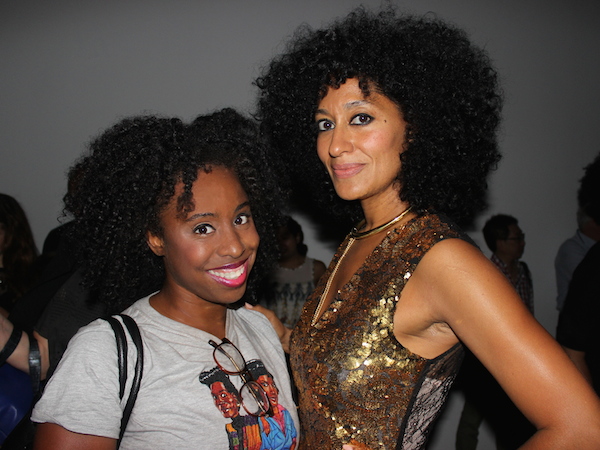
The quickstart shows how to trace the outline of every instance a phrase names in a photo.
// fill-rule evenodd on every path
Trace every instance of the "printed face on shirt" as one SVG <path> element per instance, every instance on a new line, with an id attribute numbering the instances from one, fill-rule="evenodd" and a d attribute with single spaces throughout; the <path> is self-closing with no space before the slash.
<path id="1" fill-rule="evenodd" d="M 279 391 L 272 377 L 266 375 L 262 375 L 257 378 L 257 381 L 262 387 L 266 393 L 269 399 L 271 406 L 276 407 L 278 404 L 278 395 Z"/>
<path id="2" fill-rule="evenodd" d="M 230 304 L 239 300 L 245 292 L 248 276 L 256 258 L 259 239 L 253 220 L 248 198 L 237 177 L 231 170 L 216 165 L 208 174 L 202 169 L 192 187 L 193 207 L 183 218 L 177 208 L 177 200 L 183 189 L 182 183 L 176 186 L 176 192 L 170 203 L 163 212 L 161 218 L 163 230 L 162 236 L 148 235 L 148 243 L 155 254 L 163 257 L 166 275 L 165 286 L 182 298 L 194 301 L 200 300 L 213 303 Z"/>
<path id="3" fill-rule="evenodd" d="M 226 389 L 224 383 L 217 381 L 210 386 L 211 394 L 216 407 L 221 411 L 223 417 L 228 418 L 238 417 L 239 413 L 239 403 L 236 395 Z"/>

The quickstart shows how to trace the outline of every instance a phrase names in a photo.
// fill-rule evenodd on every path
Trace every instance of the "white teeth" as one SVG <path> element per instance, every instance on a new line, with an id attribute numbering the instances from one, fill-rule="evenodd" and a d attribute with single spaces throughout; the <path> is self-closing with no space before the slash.
<path id="1" fill-rule="evenodd" d="M 235 269 L 221 270 L 209 270 L 209 273 L 213 274 L 216 276 L 226 279 L 231 280 L 239 278 L 244 272 L 245 268 L 244 265 L 242 265 Z"/>

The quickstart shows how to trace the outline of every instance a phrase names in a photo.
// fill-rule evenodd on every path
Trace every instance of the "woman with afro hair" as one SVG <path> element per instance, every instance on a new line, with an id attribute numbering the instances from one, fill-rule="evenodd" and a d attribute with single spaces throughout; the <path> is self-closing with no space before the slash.
<path id="1" fill-rule="evenodd" d="M 122 311 L 137 322 L 143 343 L 143 371 L 139 393 L 121 440 L 121 419 L 130 390 L 120 400 L 117 348 L 112 327 L 101 318 L 78 330 L 33 411 L 32 420 L 38 423 L 34 449 L 83 448 L 105 449 L 192 448 L 228 449 L 233 441 L 239 449 L 260 450 L 263 416 L 273 413 L 266 392 L 245 368 L 246 362 L 260 361 L 278 381 L 280 406 L 290 411 L 283 429 L 294 431 L 288 440 L 296 445 L 298 426 L 284 354 L 276 334 L 264 316 L 240 307 L 277 257 L 275 229 L 279 221 L 278 189 L 254 124 L 229 108 L 196 119 L 190 126 L 177 119 L 147 116 L 124 119 L 92 142 L 89 152 L 71 169 L 81 174 L 76 191 L 66 199 L 67 209 L 75 213 L 74 235 L 81 242 L 84 286 L 95 292 L 111 313 Z M 218 370 L 236 388 L 228 403 L 219 397 L 217 387 L 203 384 L 200 374 Z M 131 385 L 136 358 L 135 347 L 129 338 L 127 387 Z"/>
<path id="2" fill-rule="evenodd" d="M 307 304 L 294 331 L 285 328 L 266 310 L 286 348 L 289 342 L 291 365 L 298 390 L 303 439 L 300 448 L 323 450 L 345 448 L 422 449 L 461 363 L 464 344 L 474 352 L 539 431 L 524 446 L 530 448 L 598 448 L 600 437 L 600 402 L 550 335 L 535 321 L 505 278 L 455 224 L 468 224 L 485 205 L 486 177 L 499 160 L 496 137 L 502 103 L 496 74 L 486 54 L 472 44 L 464 32 L 433 17 L 403 16 L 390 9 L 375 14 L 360 7 L 324 29 L 301 28 L 288 45 L 287 50 L 270 63 L 256 83 L 259 88 L 258 118 L 293 187 L 320 206 L 323 217 L 332 212 L 337 219 L 359 221 L 343 242 Z"/>

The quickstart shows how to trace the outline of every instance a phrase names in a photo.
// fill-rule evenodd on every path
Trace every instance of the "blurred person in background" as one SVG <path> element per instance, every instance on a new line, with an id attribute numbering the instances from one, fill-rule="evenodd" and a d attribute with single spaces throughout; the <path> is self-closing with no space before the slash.
<path id="1" fill-rule="evenodd" d="M 38 251 L 34 241 L 30 226 L 25 213 L 20 204 L 12 197 L 6 194 L 0 194 L 0 308 L 0 312 L 5 316 L 11 311 L 16 301 L 31 288 L 36 279 L 36 262 L 38 258 Z"/>

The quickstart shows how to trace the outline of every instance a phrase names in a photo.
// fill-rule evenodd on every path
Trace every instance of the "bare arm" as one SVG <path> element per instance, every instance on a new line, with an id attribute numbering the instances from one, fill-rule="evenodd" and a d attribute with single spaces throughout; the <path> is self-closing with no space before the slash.
<path id="1" fill-rule="evenodd" d="M 29 373 L 29 337 L 26 332 L 22 332 L 20 341 L 17 347 L 7 361 L 12 366 L 26 373 Z M 39 345 L 42 367 L 42 371 L 41 380 L 45 379 L 49 364 L 48 341 L 35 331 L 33 334 Z M 13 324 L 4 316 L 0 314 L 0 346 L 4 346 L 8 340 L 14 328 Z"/>
<path id="2" fill-rule="evenodd" d="M 585 352 L 581 351 L 574 350 L 567 347 L 563 346 L 563 348 L 571 360 L 584 377 L 591 385 L 593 384 L 591 374 L 588 366 L 585 359 Z"/>
<path id="3" fill-rule="evenodd" d="M 260 305 L 251 305 L 246 303 L 245 308 L 256 311 L 261 313 L 266 316 L 269 321 L 275 330 L 280 340 L 282 346 L 285 352 L 289 354 L 289 347 L 290 337 L 292 329 L 286 327 L 281 321 L 275 314 L 272 310 L 266 308 Z"/>
<path id="4" fill-rule="evenodd" d="M 422 260 L 402 293 L 423 299 L 432 326 L 424 334 L 427 339 L 445 341 L 444 325 L 448 326 L 446 334 L 452 333 L 468 346 L 498 381 L 516 405 L 539 430 L 522 448 L 598 448 L 600 444 L 600 400 L 558 344 L 528 312 L 512 287 L 481 252 L 463 241 L 447 240 L 435 245 Z"/>
<path id="5" fill-rule="evenodd" d="M 77 450 L 81 449 L 92 450 L 112 450 L 116 449 L 117 440 L 112 438 L 76 433 L 70 431 L 57 424 L 49 423 L 42 423 L 37 426 L 34 444 L 34 450 L 52 450 L 56 449 L 67 450 Z"/>

